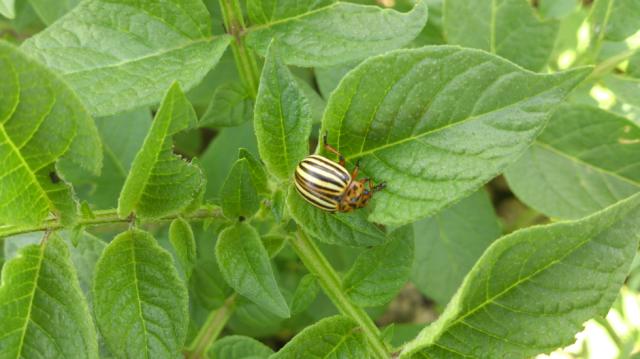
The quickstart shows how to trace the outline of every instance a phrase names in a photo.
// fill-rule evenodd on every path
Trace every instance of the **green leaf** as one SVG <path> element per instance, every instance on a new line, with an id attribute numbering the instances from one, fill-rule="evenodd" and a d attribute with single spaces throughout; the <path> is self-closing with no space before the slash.
<path id="1" fill-rule="evenodd" d="M 0 0 L 0 15 L 10 19 L 14 19 L 15 17 L 15 0 Z"/>
<path id="2" fill-rule="evenodd" d="M 72 191 L 69 185 L 59 177 L 56 171 L 56 164 L 60 160 L 94 173 L 99 173 L 102 166 L 100 142 L 94 123 L 74 94 L 58 77 L 24 55 L 17 49 L 4 41 L 0 41 L 0 134 L 0 171 L 3 175 L 0 179 L 0 222 L 10 224 L 38 224 L 52 212 L 66 224 L 72 221 L 76 213 L 76 204 L 72 197 Z"/>
<path id="3" fill-rule="evenodd" d="M 194 268 L 196 259 L 196 245 L 193 232 L 189 223 L 182 218 L 177 218 L 170 224 L 169 235 L 169 239 L 175 251 L 185 273 L 186 278 L 190 278 Z"/>
<path id="4" fill-rule="evenodd" d="M 531 207 L 551 217 L 568 218 L 579 218 L 604 208 L 620 200 L 640 191 L 640 127 L 631 121 L 603 110 L 582 105 L 564 105 L 555 112 L 544 131 L 522 157 L 505 172 L 510 187 L 521 200 Z"/>
<path id="5" fill-rule="evenodd" d="M 352 63 L 350 64 L 344 64 L 327 67 L 316 67 L 314 70 L 316 79 L 320 92 L 325 99 L 329 98 L 331 93 L 338 85 L 341 79 L 358 64 L 356 63 Z"/>
<path id="6" fill-rule="evenodd" d="M 306 310 L 315 300 L 320 290 L 320 287 L 317 278 L 312 274 L 308 273 L 301 278 L 292 297 L 290 306 L 292 315 L 300 314 Z"/>
<path id="7" fill-rule="evenodd" d="M 640 51 L 637 51 L 634 55 L 629 58 L 629 62 L 628 64 L 627 71 L 628 75 L 633 77 L 636 78 L 640 78 Z"/>
<path id="8" fill-rule="evenodd" d="M 198 166 L 186 162 L 172 153 L 172 143 L 171 136 L 185 129 L 195 126 L 196 120 L 195 111 L 182 92 L 178 84 L 174 83 L 166 94 L 158 111 L 142 147 L 134 160 L 118 201 L 118 214 L 123 218 L 133 212 L 140 217 L 157 218 L 168 215 L 178 213 L 189 205 L 200 192 L 204 184 L 204 175 Z"/>
<path id="9" fill-rule="evenodd" d="M 61 74 L 78 95 L 93 115 L 104 116 L 143 106 L 157 103 L 167 88 L 177 79 L 187 90 L 196 85 L 217 62 L 231 40 L 228 36 L 212 37 L 209 13 L 200 0 L 165 0 L 155 1 L 111 0 L 90 0 L 82 2 L 66 15 L 43 31 L 25 41 L 22 46 L 25 51 Z"/>
<path id="10" fill-rule="evenodd" d="M 271 311 L 265 310 L 263 305 L 257 304 L 243 297 L 239 297 L 235 309 L 234 314 L 230 319 L 228 323 L 229 329 L 234 333 L 238 333 L 254 337 L 264 337 L 273 336 L 281 331 L 284 320 L 283 318 L 272 313 Z"/>
<path id="11" fill-rule="evenodd" d="M 440 212 L 433 216 L 414 223 L 415 243 L 415 259 L 411 277 L 412 281 L 421 292 L 443 306 L 447 304 L 471 268 L 489 245 L 502 234 L 500 226 L 486 191 L 480 190 L 451 207 Z"/>
<path id="12" fill-rule="evenodd" d="M 250 120 L 252 115 L 253 103 L 249 94 L 241 84 L 237 83 L 225 83 L 218 87 L 215 91 L 206 111 L 200 119 L 199 125 L 217 128 L 222 127 L 234 127 Z"/>
<path id="13" fill-rule="evenodd" d="M 258 232 L 248 224 L 238 223 L 221 231 L 216 246 L 216 255 L 221 272 L 227 283 L 239 293 L 271 312 L 281 317 L 285 318 L 290 316 L 289 308 L 279 289 L 270 263 L 268 254 L 261 242 Z"/>
<path id="14" fill-rule="evenodd" d="M 212 358 L 247 359 L 267 359 L 273 352 L 273 350 L 264 344 L 252 338 L 238 335 L 231 335 L 216 341 L 209 351 L 209 357 Z"/>
<path id="15" fill-rule="evenodd" d="M 443 357 L 526 358 L 573 343 L 584 322 L 592 317 L 605 315 L 616 297 L 629 269 L 640 239 L 640 193 L 582 220 L 533 227 L 518 231 L 497 240 L 487 250 L 472 269 L 438 321 L 422 331 L 416 339 L 406 345 L 400 357 L 439 358 Z"/>
<path id="16" fill-rule="evenodd" d="M 370 248 L 361 253 L 343 280 L 343 289 L 353 302 L 361 306 L 373 306 L 382 305 L 390 301 L 399 291 L 409 279 L 414 259 L 414 235 L 412 226 L 407 226 L 394 231 L 390 236 L 391 240 L 382 245 Z"/>
<path id="17" fill-rule="evenodd" d="M 299 195 L 295 189 L 291 186 L 287 199 L 287 204 L 291 215 L 300 227 L 305 229 L 312 236 L 325 243 L 350 246 L 369 246 L 380 245 L 387 241 L 386 234 L 374 224 L 367 221 L 367 210 L 360 210 L 349 213 L 329 213 L 318 208 L 309 203 Z"/>
<path id="18" fill-rule="evenodd" d="M 307 327 L 299 333 L 281 349 L 275 354 L 270 357 L 270 359 L 308 358 L 368 358 L 369 356 L 363 333 L 356 323 L 352 319 L 341 316 L 333 316 L 319 321 L 312 325 Z"/>
<path id="19" fill-rule="evenodd" d="M 599 38 L 614 41 L 621 41 L 637 32 L 640 27 L 640 3 L 635 0 L 596 0 L 592 7 L 592 11 L 590 21 L 595 36 Z"/>
<path id="20" fill-rule="evenodd" d="M 575 12 L 579 9 L 579 2 L 575 0 L 538 0 L 538 8 L 542 17 L 547 18 L 561 19 Z"/>
<path id="21" fill-rule="evenodd" d="M 299 77 L 295 77 L 299 88 L 308 102 L 312 119 L 312 123 L 315 124 L 320 123 L 326 106 L 326 102 L 320 95 L 312 86 L 310 83 L 304 80 Z"/>
<path id="22" fill-rule="evenodd" d="M 54 234 L 39 245 L 29 245 L 23 248 L 18 256 L 3 265 L 0 294 L 0 358 L 33 358 L 46 356 L 52 358 L 98 358 L 98 346 L 96 333 L 86 301 L 81 291 L 66 244 L 58 235 Z"/>
<path id="23" fill-rule="evenodd" d="M 28 0 L 40 19 L 46 24 L 49 25 L 51 24 L 74 8 L 81 0 L 58 0 L 54 1 L 48 0 Z"/>
<path id="24" fill-rule="evenodd" d="M 96 123 L 102 142 L 104 163 L 100 176 L 87 174 L 86 171 L 79 170 L 77 166 L 62 166 L 60 170 L 63 177 L 71 182 L 78 197 L 88 202 L 94 209 L 109 209 L 117 207 L 117 201 L 135 156 L 142 146 L 151 124 L 151 112 L 145 108 L 107 117 L 97 118 Z"/>
<path id="25" fill-rule="evenodd" d="M 308 139 L 310 134 L 312 119 L 308 102 L 288 68 L 283 64 L 279 57 L 280 51 L 271 46 L 263 67 L 255 108 L 254 123 L 260 156 L 269 172 L 283 181 L 288 181 L 292 176 L 295 168 L 300 160 L 307 156 L 309 152 Z"/>
<path id="26" fill-rule="evenodd" d="M 402 13 L 390 9 L 339 2 L 321 1 L 313 4 L 288 1 L 270 0 L 262 3 L 263 13 L 276 6 L 275 12 L 264 16 L 255 14 L 259 11 L 249 10 L 258 24 L 247 29 L 247 43 L 261 55 L 265 56 L 272 39 L 276 39 L 285 63 L 304 67 L 327 66 L 356 60 L 401 47 L 415 38 L 425 25 L 427 18 L 427 7 L 424 1 L 419 1 L 410 12 Z M 252 0 L 253 6 L 261 6 L 259 0 Z"/>
<path id="27" fill-rule="evenodd" d="M 254 155 L 258 153 L 255 135 L 253 130 L 252 121 L 237 127 L 225 128 L 219 131 L 217 135 L 207 148 L 200 158 L 202 167 L 205 172 L 207 182 L 206 187 L 205 198 L 218 197 L 223 184 L 229 172 L 238 158 L 232 154 L 237 154 L 240 148 L 245 148 Z"/>
<path id="28" fill-rule="evenodd" d="M 263 165 L 251 152 L 244 148 L 239 148 L 239 159 L 247 159 L 248 168 L 254 185 L 258 193 L 262 195 L 269 195 L 270 193 L 268 181 L 267 174 Z"/>
<path id="29" fill-rule="evenodd" d="M 220 196 L 222 200 L 222 209 L 225 216 L 232 220 L 251 218 L 259 209 L 260 203 L 255 185 L 254 185 L 250 170 L 250 165 L 247 159 L 242 158 L 236 161 L 223 185 Z"/>
<path id="30" fill-rule="evenodd" d="M 101 334 L 112 353 L 117 357 L 140 358 L 174 358 L 181 352 L 187 332 L 188 322 L 188 295 L 186 287 L 179 277 L 170 254 L 158 245 L 151 234 L 137 229 L 132 229 L 119 235 L 107 245 L 96 266 L 93 289 L 94 297 L 94 311 Z"/>
<path id="31" fill-rule="evenodd" d="M 80 239 L 76 247 L 68 243 L 68 246 L 73 264 L 77 271 L 80 286 L 91 307 L 93 301 L 91 290 L 96 264 L 107 244 L 99 238 L 89 233 L 82 231 Z"/>
<path id="32" fill-rule="evenodd" d="M 444 29 L 447 36 L 448 43 L 485 50 L 506 58 L 528 69 L 536 71 L 541 70 L 548 61 L 553 49 L 559 26 L 558 22 L 554 20 L 541 20 L 527 0 L 480 0 L 476 1 L 460 0 L 444 0 Z"/>
<path id="33" fill-rule="evenodd" d="M 470 194 L 517 159 L 544 127 L 551 112 L 573 88 L 590 72 L 586 68 L 546 75 L 528 72 L 502 59 L 482 51 L 448 46 L 431 46 L 418 49 L 400 50 L 365 61 L 344 78 L 329 100 L 323 121 L 323 131 L 329 131 L 329 141 L 351 161 L 359 159 L 363 176 L 375 179 L 376 183 L 386 181 L 387 187 L 372 198 L 374 209 L 369 219 L 384 224 L 405 224 L 427 216 Z M 416 86 L 427 82 L 430 86 Z"/>
<path id="34" fill-rule="evenodd" d="M 602 83 L 610 90 L 614 93 L 616 101 L 638 107 L 640 107 L 640 79 L 625 76 L 613 75 L 607 75 L 602 78 Z"/>

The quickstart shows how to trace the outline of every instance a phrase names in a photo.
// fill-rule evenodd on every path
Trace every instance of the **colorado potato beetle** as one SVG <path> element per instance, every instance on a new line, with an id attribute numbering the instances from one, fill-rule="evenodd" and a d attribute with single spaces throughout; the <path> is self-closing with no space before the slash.
<path id="1" fill-rule="evenodd" d="M 337 163 L 319 155 L 309 155 L 298 164 L 295 171 L 295 186 L 298 192 L 306 201 L 323 210 L 330 212 L 350 212 L 355 209 L 365 207 L 374 193 L 381 190 L 385 187 L 385 183 L 374 185 L 373 180 L 369 178 L 356 180 L 359 169 L 358 162 L 350 174 L 345 167 L 345 159 L 343 155 L 327 143 L 327 136 L 323 135 L 324 148 L 329 152 L 338 156 L 339 162 Z M 364 187 L 368 182 L 368 188 Z"/>

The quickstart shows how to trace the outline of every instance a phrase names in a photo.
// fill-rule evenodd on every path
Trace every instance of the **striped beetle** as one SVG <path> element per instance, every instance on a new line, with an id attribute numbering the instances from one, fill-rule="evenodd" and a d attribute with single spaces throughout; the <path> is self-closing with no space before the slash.
<path id="1" fill-rule="evenodd" d="M 357 208 L 365 207 L 367 203 L 375 192 L 385 188 L 385 183 L 374 185 L 373 180 L 369 178 L 356 180 L 359 170 L 358 161 L 351 175 L 346 169 L 344 156 L 327 143 L 326 133 L 323 137 L 324 149 L 338 156 L 340 162 L 336 163 L 320 155 L 309 155 L 298 164 L 295 171 L 295 186 L 299 194 L 306 200 L 316 207 L 329 212 L 350 212 Z M 368 181 L 368 188 L 364 187 Z"/>

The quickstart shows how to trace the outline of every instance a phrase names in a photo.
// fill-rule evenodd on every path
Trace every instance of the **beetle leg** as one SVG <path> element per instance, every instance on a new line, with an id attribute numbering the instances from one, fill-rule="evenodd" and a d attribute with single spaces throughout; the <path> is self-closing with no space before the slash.
<path id="1" fill-rule="evenodd" d="M 386 189 L 386 182 L 381 182 L 373 187 L 373 191 L 375 192 L 383 190 L 385 187 Z"/>
<path id="2" fill-rule="evenodd" d="M 325 150 L 326 150 L 331 153 L 336 154 L 339 158 L 339 164 L 344 167 L 345 163 L 345 159 L 343 155 L 336 149 L 327 143 L 327 135 L 326 131 L 323 137 L 323 143 Z"/>
<path id="3" fill-rule="evenodd" d="M 351 174 L 351 178 L 354 180 L 356 179 L 359 172 L 359 167 L 360 159 L 356 160 L 355 166 Z"/>

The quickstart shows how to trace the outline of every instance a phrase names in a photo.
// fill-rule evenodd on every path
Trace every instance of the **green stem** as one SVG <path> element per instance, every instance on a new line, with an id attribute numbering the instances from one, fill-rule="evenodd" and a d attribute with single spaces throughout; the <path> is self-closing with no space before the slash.
<path id="1" fill-rule="evenodd" d="M 297 234 L 290 242 L 293 248 L 308 270 L 317 277 L 325 293 L 341 313 L 355 320 L 361 328 L 370 345 L 375 358 L 386 359 L 390 356 L 386 348 L 381 339 L 380 331 L 372 320 L 363 309 L 353 304 L 343 290 L 340 277 L 315 244 L 303 231 L 299 229 Z"/>
<path id="2" fill-rule="evenodd" d="M 53 231 L 61 229 L 65 226 L 57 219 L 47 219 L 42 224 L 30 226 L 16 226 L 12 225 L 0 226 L 0 238 L 26 233 L 42 231 Z M 79 226 L 91 226 L 107 224 L 122 223 L 126 223 L 131 221 L 129 217 L 122 218 L 118 216 L 117 209 L 95 211 L 93 217 L 89 218 L 83 218 L 77 221 L 74 225 Z M 186 220 L 189 221 L 219 218 L 224 218 L 221 209 L 217 207 L 212 208 L 206 207 L 202 207 L 197 210 L 189 214 L 183 215 L 173 215 L 162 217 L 157 221 L 165 221 L 172 220 L 178 217 L 182 217 Z"/>
<path id="3" fill-rule="evenodd" d="M 214 343 L 225 326 L 232 314 L 235 307 L 236 294 L 234 294 L 225 300 L 223 306 L 211 312 L 207 320 L 198 333 L 196 337 L 191 344 L 188 350 L 185 354 L 185 359 L 196 359 L 207 358 L 207 352 L 212 344 Z"/>
<path id="4" fill-rule="evenodd" d="M 259 80 L 259 72 L 256 59 L 253 52 L 245 46 L 243 35 L 246 29 L 241 8 L 238 0 L 219 0 L 220 6 L 223 16 L 224 23 L 228 33 L 234 37 L 231 46 L 235 61 L 241 80 L 249 92 L 250 96 L 255 99 L 257 95 Z"/>

